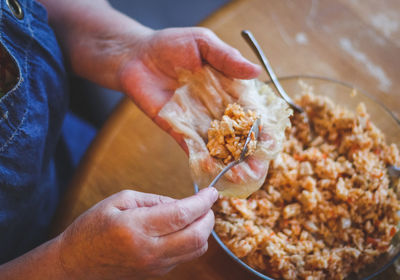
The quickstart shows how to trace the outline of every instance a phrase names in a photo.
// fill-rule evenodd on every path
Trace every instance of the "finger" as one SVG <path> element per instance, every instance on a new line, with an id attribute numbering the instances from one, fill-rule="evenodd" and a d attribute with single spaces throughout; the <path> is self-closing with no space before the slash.
<path id="1" fill-rule="evenodd" d="M 233 48 L 218 38 L 213 32 L 201 28 L 199 31 L 194 33 L 195 39 L 199 47 L 202 58 L 218 70 L 222 72 L 226 75 L 233 78 L 246 79 L 256 78 L 261 73 L 261 67 L 249 61 L 243 57 L 237 49 Z"/>
<path id="2" fill-rule="evenodd" d="M 174 269 L 176 265 L 171 265 L 173 266 L 167 266 L 160 268 L 155 269 L 157 270 L 153 270 L 150 272 L 149 273 L 150 276 L 162 276 L 168 273 L 173 269 Z"/>
<path id="3" fill-rule="evenodd" d="M 104 200 L 104 202 L 121 211 L 129 209 L 133 209 L 141 207 L 150 207 L 161 204 L 168 203 L 175 201 L 175 199 L 165 196 L 148 193 L 139 192 L 131 190 L 124 190 L 117 193 Z"/>
<path id="4" fill-rule="evenodd" d="M 195 251 L 188 253 L 184 255 L 174 257 L 165 259 L 162 263 L 163 266 L 175 266 L 182 263 L 188 262 L 197 258 L 198 258 L 207 252 L 208 248 L 208 243 L 206 242 L 203 246 Z"/>
<path id="5" fill-rule="evenodd" d="M 212 210 L 209 210 L 206 214 L 185 228 L 179 231 L 164 236 L 160 238 L 160 248 L 165 248 L 162 255 L 166 258 L 184 255 L 194 252 L 201 248 L 206 244 L 212 230 L 214 226 L 214 215 Z"/>
<path id="6" fill-rule="evenodd" d="M 218 191 L 214 188 L 205 188 L 195 195 L 181 200 L 177 200 L 166 204 L 158 205 L 147 209 L 142 213 L 141 217 L 143 220 L 143 224 L 148 235 L 153 236 L 161 236 L 179 231 L 192 223 L 200 217 L 206 214 L 218 197 Z"/>
<path id="7" fill-rule="evenodd" d="M 165 76 L 160 73 L 154 73 L 155 69 L 150 69 L 142 62 L 135 62 L 130 65 L 128 69 L 124 71 L 124 75 L 121 79 L 123 80 L 123 91 L 128 94 L 138 107 L 152 119 L 156 116 L 162 108 L 171 98 L 177 86 L 177 82 L 174 80 Z"/>

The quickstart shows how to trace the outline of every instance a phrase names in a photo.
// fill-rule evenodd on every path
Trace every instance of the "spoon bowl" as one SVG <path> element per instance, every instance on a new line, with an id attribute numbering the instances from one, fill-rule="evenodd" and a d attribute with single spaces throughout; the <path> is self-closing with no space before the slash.
<path id="1" fill-rule="evenodd" d="M 254 139 L 258 139 L 259 134 L 260 130 L 260 120 L 259 118 L 254 121 L 254 122 L 246 138 L 246 140 L 240 155 L 238 159 L 228 164 L 214 179 L 210 184 L 209 187 L 213 187 L 224 174 L 233 167 L 241 162 L 247 158 L 248 146 L 248 145 L 253 138 L 254 136 Z"/>

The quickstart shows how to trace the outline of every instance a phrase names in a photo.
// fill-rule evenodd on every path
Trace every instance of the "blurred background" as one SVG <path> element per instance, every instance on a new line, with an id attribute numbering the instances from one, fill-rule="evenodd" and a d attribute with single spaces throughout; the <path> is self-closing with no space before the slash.
<path id="1" fill-rule="evenodd" d="M 171 0 L 167 1 L 163 0 L 149 0 L 143 1 L 133 0 L 109 0 L 112 6 L 143 24 L 154 29 L 160 29 L 170 27 L 180 27 L 193 26 L 198 24 L 208 16 L 231 0 Z M 75 114 L 84 119 L 96 127 L 100 128 L 113 109 L 118 103 L 122 97 L 121 93 L 102 88 L 89 82 L 75 77 L 71 77 L 71 109 Z"/>

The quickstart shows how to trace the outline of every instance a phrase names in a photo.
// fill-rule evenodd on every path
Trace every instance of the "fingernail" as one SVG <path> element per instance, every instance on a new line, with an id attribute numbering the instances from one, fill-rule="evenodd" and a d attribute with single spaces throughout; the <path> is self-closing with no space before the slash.
<path id="1" fill-rule="evenodd" d="M 212 192 L 212 197 L 215 202 L 218 198 L 219 196 L 219 195 L 218 191 L 213 187 L 209 187 L 210 190 L 211 188 L 210 192 Z"/>
<path id="2" fill-rule="evenodd" d="M 204 195 L 210 196 L 213 200 L 214 201 L 216 201 L 218 199 L 219 195 L 218 191 L 213 187 L 207 187 L 203 189 L 198 192 L 198 194 L 202 194 L 205 193 Z"/>
<path id="3" fill-rule="evenodd" d="M 258 72 L 261 72 L 262 71 L 262 67 L 260 65 L 253 63 L 254 67 L 256 68 Z"/>

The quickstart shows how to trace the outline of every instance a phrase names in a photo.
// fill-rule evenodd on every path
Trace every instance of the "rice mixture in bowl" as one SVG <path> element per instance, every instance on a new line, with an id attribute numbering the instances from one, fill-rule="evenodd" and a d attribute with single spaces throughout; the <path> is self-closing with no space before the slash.
<path id="1" fill-rule="evenodd" d="M 334 105 L 329 99 L 307 93 L 298 98 L 297 103 L 306 110 L 315 131 L 314 138 L 309 142 L 309 127 L 298 114 L 292 117 L 292 127 L 287 129 L 283 152 L 271 164 L 266 181 L 262 188 L 246 199 L 221 197 L 214 207 L 216 218 L 215 232 L 235 255 L 255 269 L 277 279 L 341 279 L 371 263 L 380 255 L 389 250 L 391 240 L 397 231 L 399 202 L 393 187 L 389 188 L 390 181 L 386 166 L 390 164 L 400 165 L 400 156 L 397 146 L 386 144 L 384 135 L 370 120 L 363 103 L 359 105 L 356 112 L 351 112 Z"/>

